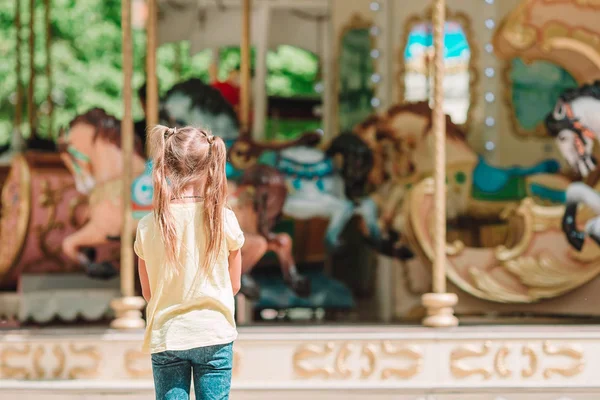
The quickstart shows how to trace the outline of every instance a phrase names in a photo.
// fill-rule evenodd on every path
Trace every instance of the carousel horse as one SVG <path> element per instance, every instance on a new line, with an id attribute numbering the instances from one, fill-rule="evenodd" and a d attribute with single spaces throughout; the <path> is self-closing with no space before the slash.
<path id="1" fill-rule="evenodd" d="M 206 84 L 201 79 L 194 78 L 175 84 L 161 99 L 161 110 L 168 115 L 172 125 L 207 126 L 224 140 L 228 148 L 239 136 L 239 123 L 236 112 L 218 90 Z"/>
<path id="2" fill-rule="evenodd" d="M 577 88 L 567 90 L 559 98 L 554 109 L 545 119 L 545 125 L 550 135 L 555 138 L 558 148 L 570 167 L 576 171 L 581 177 L 586 178 L 596 171 L 597 162 L 593 154 L 595 141 L 600 139 L 600 80 L 590 84 L 585 84 Z M 586 234 L 600 245 L 600 217 L 593 218 L 586 223 L 584 232 L 579 231 L 576 224 L 577 209 L 579 204 L 584 204 L 600 215 L 600 194 L 584 183 L 578 182 L 571 184 L 566 191 L 566 206 L 562 224 L 562 228 L 570 244 L 577 250 L 582 250 Z"/>
<path id="3" fill-rule="evenodd" d="M 81 264 L 89 275 L 98 278 L 109 278 L 117 274 L 116 268 L 110 263 L 95 263 L 93 248 L 112 240 L 119 240 L 123 221 L 121 210 L 122 172 L 122 153 L 120 147 L 120 121 L 99 109 L 94 109 L 72 120 L 68 133 L 63 133 L 60 138 L 61 148 L 61 156 L 67 167 L 73 174 L 78 191 L 89 195 L 90 217 L 88 221 L 81 229 L 65 238 L 62 245 L 63 251 L 67 257 Z M 134 212 L 132 218 L 138 220 L 152 210 L 152 198 L 151 167 L 144 157 L 140 141 L 136 139 L 136 151 L 133 158 L 133 170 L 135 178 L 132 187 L 132 208 Z M 280 245 L 277 249 L 281 255 L 289 249 L 289 254 L 287 260 L 291 260 L 291 246 Z M 244 292 L 251 297 L 256 295 L 252 287 L 243 287 Z M 246 272 L 254 266 L 246 264 Z M 244 215 L 237 214 L 238 218 L 244 220 Z M 286 262 L 286 272 L 291 268 Z M 247 246 L 253 245 L 251 240 Z"/>
<path id="4" fill-rule="evenodd" d="M 260 289 L 249 273 L 265 254 L 268 251 L 273 251 L 277 256 L 284 280 L 288 287 L 299 297 L 306 297 L 310 295 L 310 282 L 298 272 L 292 253 L 292 239 L 287 233 L 273 233 L 272 230 L 280 219 L 287 194 L 287 186 L 283 174 L 274 168 L 266 165 L 255 165 L 245 171 L 240 181 L 232 187 L 229 202 L 239 219 L 240 225 L 245 234 L 246 244 L 242 249 L 242 269 L 244 280 L 244 284 L 253 299 L 260 296 Z"/>
<path id="5" fill-rule="evenodd" d="M 395 105 L 381 115 L 370 117 L 355 128 L 354 133 L 365 141 L 374 153 L 374 166 L 369 176 L 369 186 L 373 188 L 372 197 L 379 211 L 379 224 L 381 231 L 378 251 L 402 259 L 411 258 L 412 253 L 404 236 L 406 225 L 406 200 L 415 185 L 434 173 L 433 156 L 432 113 L 427 101 Z M 560 166 L 556 160 L 546 160 L 530 167 L 498 167 L 489 164 L 469 146 L 464 131 L 446 116 L 447 192 L 447 217 L 450 221 L 465 217 L 479 219 L 494 218 L 507 206 L 517 204 L 535 190 L 540 189 L 535 193 L 544 200 L 555 202 L 554 193 L 534 183 L 536 176 L 556 174 Z"/>
<path id="6" fill-rule="evenodd" d="M 322 218 L 330 219 L 325 236 L 326 246 L 333 251 L 341 248 L 340 236 L 348 221 L 355 215 L 361 216 L 371 236 L 377 239 L 379 232 L 375 205 L 365 193 L 366 182 L 373 164 L 372 153 L 364 141 L 352 134 L 343 134 L 336 137 L 325 151 L 315 148 L 300 146 L 287 149 L 281 152 L 275 167 L 285 174 L 291 192 L 284 206 L 284 213 L 297 219 Z M 336 169 L 335 161 L 338 157 L 340 162 Z"/>
<path id="7" fill-rule="evenodd" d="M 70 259 L 81 264 L 90 276 L 108 279 L 117 273 L 111 263 L 94 263 L 94 253 L 92 249 L 109 241 L 120 239 L 123 216 L 121 212 L 122 175 L 122 153 L 120 147 L 121 130 L 120 121 L 99 108 L 94 108 L 70 121 L 68 132 L 62 131 L 59 140 L 59 146 L 64 163 L 74 177 L 76 188 L 82 194 L 89 195 L 89 219 L 83 227 L 63 240 L 62 249 L 65 255 Z M 140 176 L 146 169 L 146 162 L 140 140 L 136 138 L 132 164 L 133 176 Z"/>

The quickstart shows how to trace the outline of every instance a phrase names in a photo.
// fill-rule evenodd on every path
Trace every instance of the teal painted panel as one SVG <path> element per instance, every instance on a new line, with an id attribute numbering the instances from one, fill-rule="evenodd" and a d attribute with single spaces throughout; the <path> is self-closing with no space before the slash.
<path id="1" fill-rule="evenodd" d="M 514 58 L 512 62 L 510 77 L 512 84 L 512 101 L 517 121 L 523 129 L 532 130 L 539 124 L 554 107 L 557 99 L 564 90 L 579 86 L 574 78 L 564 69 L 554 64 L 544 61 L 536 61 L 527 66 L 521 58 Z"/>

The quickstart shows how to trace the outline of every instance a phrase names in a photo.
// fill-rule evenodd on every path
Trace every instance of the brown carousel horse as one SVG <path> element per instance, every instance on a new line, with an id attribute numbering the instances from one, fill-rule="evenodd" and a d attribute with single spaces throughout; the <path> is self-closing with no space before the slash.
<path id="1" fill-rule="evenodd" d="M 122 183 L 123 157 L 120 145 L 121 136 L 120 121 L 99 108 L 95 108 L 77 117 L 70 123 L 68 132 L 61 133 L 60 139 L 61 157 L 74 177 L 77 189 L 83 193 L 89 195 L 90 218 L 82 228 L 64 239 L 62 249 L 66 256 L 82 265 L 90 276 L 106 278 L 116 275 L 117 271 L 111 263 L 94 263 L 94 248 L 107 242 L 119 239 L 123 222 L 122 207 Z M 257 168 L 248 171 L 246 177 L 242 179 L 240 189 L 246 193 L 244 198 L 238 201 L 234 211 L 246 230 L 247 241 L 242 249 L 243 259 L 243 270 L 247 275 L 268 250 L 274 250 L 282 263 L 282 269 L 286 280 L 299 295 L 307 294 L 308 286 L 306 281 L 295 272 L 291 246 L 291 240 L 288 236 L 271 234 L 263 220 L 274 222 L 273 216 L 280 214 L 285 195 L 277 185 L 276 171 L 267 171 Z M 136 150 L 133 156 L 133 168 L 134 176 L 141 176 L 147 168 L 140 139 L 136 137 Z M 256 298 L 259 290 L 249 277 L 245 275 L 242 290 L 249 298 Z M 147 183 L 141 190 L 143 195 L 151 198 L 152 188 Z M 268 202 L 264 204 L 254 198 L 259 195 Z M 267 182 L 259 174 L 267 172 Z M 270 217 L 263 216 L 267 209 Z M 276 195 L 270 195 L 272 189 Z"/>
<path id="2" fill-rule="evenodd" d="M 230 192 L 229 201 L 238 219 L 246 239 L 245 244 L 242 248 L 242 268 L 244 284 L 248 291 L 256 291 L 250 294 L 257 298 L 259 289 L 257 285 L 250 277 L 249 273 L 264 255 L 268 251 L 272 251 L 276 254 L 286 284 L 300 297 L 307 297 L 310 293 L 310 282 L 298 273 L 292 253 L 292 239 L 287 233 L 273 233 L 272 230 L 282 215 L 283 208 L 287 195 L 287 186 L 284 175 L 275 168 L 265 165 L 257 164 L 248 168 L 237 185 L 230 183 Z"/>

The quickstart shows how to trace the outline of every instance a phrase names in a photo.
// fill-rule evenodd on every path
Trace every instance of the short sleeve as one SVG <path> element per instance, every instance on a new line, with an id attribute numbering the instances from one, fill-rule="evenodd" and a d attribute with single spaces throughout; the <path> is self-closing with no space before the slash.
<path id="1" fill-rule="evenodd" d="M 142 240 L 140 233 L 140 229 L 139 224 L 136 231 L 136 237 L 134 243 L 134 251 L 137 256 L 141 259 L 144 260 L 144 258 L 141 240 Z"/>
<path id="2" fill-rule="evenodd" d="M 224 224 L 224 232 L 227 244 L 228 251 L 234 251 L 240 249 L 243 245 L 245 240 L 244 235 L 239 225 L 237 218 L 232 210 L 225 209 L 224 215 L 225 219 Z"/>

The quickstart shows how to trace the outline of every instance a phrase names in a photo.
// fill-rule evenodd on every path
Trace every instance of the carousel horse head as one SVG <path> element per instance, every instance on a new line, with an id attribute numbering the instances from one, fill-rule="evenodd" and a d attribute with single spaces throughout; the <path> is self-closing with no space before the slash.
<path id="1" fill-rule="evenodd" d="M 260 164 L 256 164 L 246 170 L 240 180 L 239 185 L 244 191 L 245 195 L 250 198 L 244 199 L 240 199 L 241 202 L 248 201 L 252 202 L 255 210 L 259 217 L 259 233 L 267 238 L 270 232 L 282 214 L 283 207 L 287 196 L 287 186 L 284 174 L 272 167 Z"/>
<path id="2" fill-rule="evenodd" d="M 218 134 L 226 143 L 237 139 L 239 135 L 239 123 L 236 112 L 218 90 L 196 78 L 192 78 L 174 85 L 161 99 L 161 110 L 169 117 L 165 118 L 171 125 L 184 126 L 209 126 L 213 132 L 218 132 Z"/>
<path id="3" fill-rule="evenodd" d="M 432 110 L 427 102 L 417 102 L 394 105 L 381 117 L 377 127 L 377 140 L 381 141 L 380 150 L 383 155 L 382 163 L 386 178 L 406 178 L 430 173 L 433 169 L 433 138 L 432 129 L 433 125 Z M 468 144 L 465 132 L 446 115 L 445 127 L 446 141 L 448 151 L 447 164 L 477 163 L 477 156 L 473 150 Z"/>
<path id="4" fill-rule="evenodd" d="M 346 197 L 351 200 L 357 200 L 364 196 L 368 178 L 374 164 L 373 154 L 367 143 L 354 134 L 345 133 L 336 137 L 331 143 L 326 153 L 328 157 L 333 158 L 341 155 L 342 161 L 339 172 L 344 182 L 344 189 Z"/>
<path id="5" fill-rule="evenodd" d="M 70 122 L 67 130 L 61 129 L 58 141 L 62 159 L 74 177 L 77 190 L 84 194 L 89 194 L 96 185 L 96 175 L 98 171 L 94 164 L 104 149 L 98 147 L 102 145 L 112 147 L 120 151 L 121 139 L 121 122 L 115 117 L 106 113 L 102 108 L 94 108 L 77 116 Z M 135 150 L 139 154 L 143 154 L 139 139 L 136 138 Z"/>
<path id="6" fill-rule="evenodd" d="M 582 177 L 586 177 L 597 168 L 597 164 L 593 155 L 594 141 L 600 131 L 600 80 L 590 84 L 586 84 L 577 88 L 566 90 L 559 98 L 552 112 L 548 114 L 545 120 L 545 124 L 549 134 L 554 137 L 561 153 L 570 166 L 579 173 Z"/>

